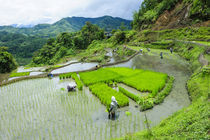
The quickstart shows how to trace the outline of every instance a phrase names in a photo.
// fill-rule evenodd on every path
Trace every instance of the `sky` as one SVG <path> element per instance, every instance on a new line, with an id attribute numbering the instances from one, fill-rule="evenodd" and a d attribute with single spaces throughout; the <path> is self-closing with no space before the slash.
<path id="1" fill-rule="evenodd" d="M 134 11 L 138 10 L 140 6 L 142 0 L 0 0 L 0 25 L 8 25 L 17 24 L 28 25 L 30 24 L 35 25 L 41 23 L 53 23 L 65 17 L 79 16 L 82 17 L 98 17 L 108 15 L 115 17 L 119 17 L 132 20 L 132 16 Z"/>

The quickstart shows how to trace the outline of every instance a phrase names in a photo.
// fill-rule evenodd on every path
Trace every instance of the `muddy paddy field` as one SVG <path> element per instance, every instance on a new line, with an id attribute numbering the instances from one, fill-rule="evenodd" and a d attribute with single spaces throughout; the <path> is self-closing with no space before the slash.
<path id="1" fill-rule="evenodd" d="M 143 55 L 138 55 L 129 61 L 128 62 L 112 66 L 113 67 L 128 67 L 134 69 L 144 69 L 166 73 L 170 76 L 173 76 L 175 79 L 172 90 L 169 95 L 165 98 L 163 103 L 155 106 L 151 109 L 141 112 L 137 103 L 130 99 L 129 100 L 129 106 L 118 109 L 116 121 L 108 119 L 108 114 L 106 110 L 106 106 L 102 104 L 98 98 L 90 92 L 89 88 L 84 86 L 82 91 L 77 90 L 74 92 L 67 92 L 66 87 L 69 82 L 74 82 L 74 79 L 68 79 L 60 80 L 58 76 L 51 79 L 45 78 L 26 80 L 0 87 L 0 139 L 57 139 L 94 140 L 107 139 L 124 136 L 129 133 L 137 132 L 146 128 L 145 119 L 145 114 L 147 117 L 151 127 L 157 125 L 159 122 L 180 109 L 189 105 L 190 101 L 188 97 L 187 89 L 185 88 L 186 82 L 190 76 L 189 65 L 188 63 L 177 56 L 169 56 L 161 60 L 158 55 L 149 55 L 145 54 Z M 125 85 L 121 85 L 127 90 L 134 93 L 139 92 L 134 89 Z M 130 112 L 130 114 L 126 114 L 126 112 Z"/>

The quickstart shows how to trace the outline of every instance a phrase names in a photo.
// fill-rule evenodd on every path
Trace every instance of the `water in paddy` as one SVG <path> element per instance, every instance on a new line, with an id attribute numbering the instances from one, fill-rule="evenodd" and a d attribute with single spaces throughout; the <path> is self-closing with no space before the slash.
<path id="1" fill-rule="evenodd" d="M 50 73 L 54 74 L 64 73 L 71 72 L 80 71 L 87 70 L 96 66 L 98 63 L 75 63 L 77 64 L 72 64 L 68 66 L 54 70 Z"/>
<path id="2" fill-rule="evenodd" d="M 44 78 L 46 79 L 41 79 L 27 80 L 8 85 L 0 88 L 0 135 L 0 139 L 73 139 L 77 140 L 84 139 L 95 140 L 121 136 L 129 132 L 136 132 L 141 130 L 144 128 L 141 113 L 134 107 L 135 103 L 131 101 L 130 106 L 119 110 L 118 114 L 119 118 L 114 121 L 108 119 L 108 114 L 104 105 L 102 105 L 98 99 L 90 93 L 88 88 L 83 88 L 85 90 L 68 93 L 65 89 L 64 91 L 60 88 L 66 88 L 67 84 L 72 81 L 72 79 L 61 81 L 57 78 L 50 79 Z M 133 114 L 126 117 L 125 111 L 128 110 Z"/>
<path id="3" fill-rule="evenodd" d="M 172 90 L 169 95 L 165 98 L 163 103 L 159 105 L 156 105 L 154 108 L 147 111 L 143 111 L 147 114 L 148 119 L 151 121 L 151 125 L 153 126 L 158 124 L 162 119 L 166 118 L 175 112 L 181 109 L 190 105 L 190 102 L 188 94 L 186 87 L 186 83 L 189 78 L 191 74 L 188 63 L 178 56 L 174 55 L 170 55 L 169 53 L 164 54 L 166 55 L 164 59 L 160 59 L 160 58 L 159 54 L 155 54 L 152 56 L 146 54 L 142 55 L 138 55 L 129 61 L 121 64 L 115 65 L 115 67 L 129 67 L 135 69 L 135 68 L 142 69 L 152 70 L 154 71 L 166 73 L 170 76 L 173 76 L 175 79 Z M 131 92 L 135 93 L 138 92 L 134 89 L 130 88 L 126 88 L 126 86 L 124 86 L 124 88 Z"/>
<path id="4" fill-rule="evenodd" d="M 106 139 L 123 136 L 127 133 L 133 133 L 145 129 L 144 119 L 145 113 L 146 114 L 152 126 L 157 125 L 162 120 L 178 110 L 190 104 L 190 103 L 185 86 L 187 80 L 189 76 L 188 64 L 181 59 L 171 58 L 161 60 L 158 56 L 138 55 L 126 63 L 120 64 L 115 66 L 122 66 L 126 67 L 148 69 L 156 71 L 168 73 L 171 76 L 175 76 L 175 82 L 171 94 L 165 98 L 164 103 L 156 106 L 152 109 L 141 113 L 138 108 L 135 107 L 136 103 L 130 100 L 130 106 L 122 108 L 118 110 L 118 118 L 114 121 L 108 119 L 108 113 L 105 111 L 106 109 L 95 96 L 91 94 L 88 88 L 86 86 L 82 91 L 78 91 L 69 93 L 61 88 L 66 88 L 67 84 L 73 80 L 70 79 L 61 81 L 57 78 L 49 79 L 46 78 L 40 79 L 27 80 L 0 87 L 0 139 L 60 139 L 83 140 Z M 124 113 L 128 110 L 132 114 L 128 116 Z M 128 90 L 132 91 L 132 87 Z"/>

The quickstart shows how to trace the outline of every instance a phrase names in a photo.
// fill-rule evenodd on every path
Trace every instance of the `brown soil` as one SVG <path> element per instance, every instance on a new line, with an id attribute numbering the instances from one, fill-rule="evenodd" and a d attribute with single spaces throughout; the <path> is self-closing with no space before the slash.
<path id="1" fill-rule="evenodd" d="M 203 26 L 210 26 L 210 20 L 201 23 L 193 24 L 192 26 L 192 21 L 193 20 L 189 19 L 189 14 L 190 6 L 192 5 L 185 5 L 182 3 L 178 3 L 175 7 L 175 8 L 170 11 L 167 10 L 161 15 L 160 16 L 155 23 L 152 28 L 153 30 L 170 29 L 176 28 L 180 28 L 188 26 L 198 27 Z"/>

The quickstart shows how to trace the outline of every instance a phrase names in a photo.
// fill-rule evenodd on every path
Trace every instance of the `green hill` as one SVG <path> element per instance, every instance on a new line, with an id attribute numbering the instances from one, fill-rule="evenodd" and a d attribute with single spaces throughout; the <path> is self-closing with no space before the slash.
<path id="1" fill-rule="evenodd" d="M 46 38 L 42 38 L 38 36 L 31 36 L 18 33 L 9 33 L 4 31 L 0 31 L 0 47 L 3 46 L 9 47 L 8 48 L 8 52 L 12 54 L 15 58 L 19 65 L 24 65 L 29 63 L 30 62 L 34 52 L 39 49 L 45 44 L 47 39 Z"/>
<path id="2" fill-rule="evenodd" d="M 120 18 L 116 18 L 109 16 L 105 16 L 101 17 L 95 18 L 73 17 L 70 17 L 64 18 L 52 24 L 39 24 L 31 28 L 19 28 L 11 26 L 0 26 L 0 31 L 4 31 L 12 33 L 19 33 L 29 35 L 37 35 L 43 37 L 54 37 L 58 34 L 62 32 L 75 32 L 80 30 L 85 24 L 88 21 L 99 26 L 101 28 L 106 30 L 104 31 L 112 31 L 112 29 L 119 29 L 123 22 L 123 24 L 127 29 L 131 29 L 130 22 L 131 24 L 131 21 Z"/>

